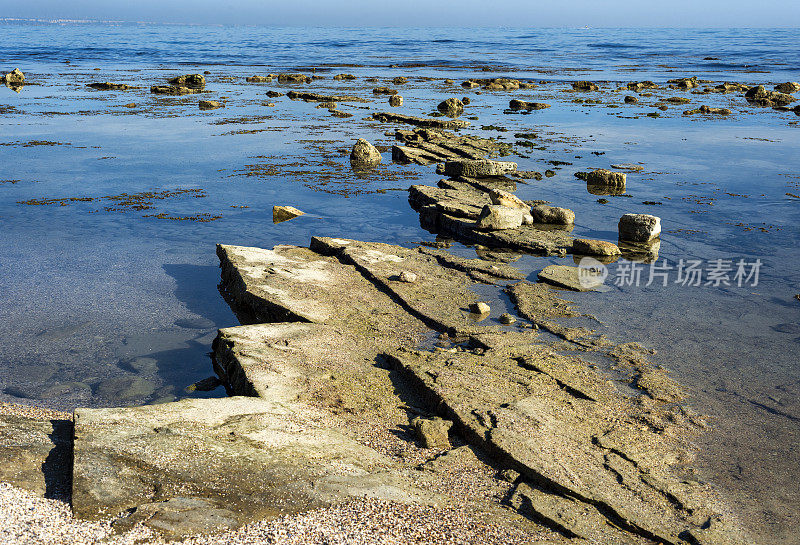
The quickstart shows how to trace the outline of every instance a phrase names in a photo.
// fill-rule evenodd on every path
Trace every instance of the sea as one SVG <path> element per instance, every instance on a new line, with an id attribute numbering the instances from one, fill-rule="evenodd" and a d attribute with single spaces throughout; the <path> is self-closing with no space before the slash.
<path id="1" fill-rule="evenodd" d="M 0 401 L 66 409 L 165 402 L 188 397 L 225 396 L 224 387 L 206 391 L 195 384 L 214 374 L 209 354 L 217 329 L 239 324 L 220 292 L 216 243 L 269 247 L 279 244 L 307 245 L 311 236 L 324 235 L 409 245 L 438 240 L 422 226 L 406 198 L 409 184 L 438 182 L 432 167 L 393 164 L 385 152 L 383 166 L 373 174 L 353 175 L 346 157 L 359 136 L 389 149 L 395 127 L 368 120 L 370 113 L 390 109 L 364 79 L 372 76 L 390 87 L 396 75 L 410 78 L 398 87 L 405 100 L 398 112 L 430 116 L 443 98 L 469 96 L 467 132 L 508 142 L 521 170 L 549 171 L 547 177 L 518 185 L 520 198 L 546 200 L 576 211 L 575 235 L 616 241 L 618 217 L 630 212 L 659 215 L 663 228 L 656 263 L 621 260 L 610 265 L 603 291 L 563 295 L 596 319 L 591 326 L 616 341 L 640 341 L 689 393 L 688 403 L 710 418 L 711 428 L 696 441 L 700 475 L 716 486 L 759 543 L 800 543 L 800 220 L 800 118 L 795 113 L 751 106 L 740 93 L 669 92 L 692 102 L 659 110 L 644 93 L 637 104 L 623 104 L 625 92 L 579 95 L 569 92 L 571 81 L 592 80 L 611 90 L 630 81 L 651 80 L 663 88 L 669 79 L 695 76 L 711 87 L 722 82 L 773 85 L 800 80 L 800 29 L 450 28 L 301 28 L 0 20 L 0 72 L 21 68 L 29 85 L 0 92 Z M 339 105 L 354 117 L 342 121 L 307 103 L 266 94 L 294 88 L 276 83 L 247 84 L 245 76 L 296 71 L 321 77 L 306 88 L 369 97 L 371 103 Z M 208 98 L 226 103 L 224 109 L 202 112 L 195 97 L 158 97 L 148 89 L 176 75 L 206 72 Z M 632 163 L 625 195 L 599 195 L 574 176 L 575 172 Z M 478 93 L 458 85 L 468 78 L 508 77 L 538 83 L 535 90 Z M 533 282 L 544 265 L 572 263 L 571 257 L 508 256 Z M 554 107 L 524 115 L 504 114 L 510 97 L 547 102 Z M 272 205 L 292 205 L 306 212 L 303 217 L 274 225 Z M 683 115 L 700 104 L 731 109 L 730 116 Z M 86 84 L 109 81 L 131 84 L 129 91 L 97 92 Z M 485 250 L 453 242 L 451 251 L 469 257 L 485 255 Z M 504 296 L 487 294 L 496 310 L 514 310 Z M 355 80 L 332 80 L 339 73 L 353 73 Z"/>

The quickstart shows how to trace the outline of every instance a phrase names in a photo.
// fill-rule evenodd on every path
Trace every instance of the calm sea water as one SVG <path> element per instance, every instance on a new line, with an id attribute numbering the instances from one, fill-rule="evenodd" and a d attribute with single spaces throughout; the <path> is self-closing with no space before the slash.
<path id="1" fill-rule="evenodd" d="M 6 62 L 30 63 L 90 62 L 99 66 L 214 64 L 232 66 L 262 65 L 286 67 L 353 64 L 371 66 L 430 64 L 451 67 L 494 66 L 509 70 L 568 76 L 589 73 L 598 78 L 626 77 L 632 70 L 653 78 L 665 77 L 675 72 L 688 72 L 705 77 L 727 77 L 731 74 L 764 73 L 779 79 L 798 79 L 800 72 L 800 52 L 796 46 L 800 33 L 798 29 L 585 29 L 556 28 L 534 29 L 496 28 L 298 28 L 108 24 L 37 25 L 0 23 L 0 58 Z"/>
<path id="2" fill-rule="evenodd" d="M 612 285 L 609 291 L 570 297 L 602 322 L 601 331 L 618 340 L 636 340 L 657 351 L 655 358 L 689 389 L 693 406 L 712 416 L 713 430 L 700 439 L 701 476 L 715 483 L 763 543 L 798 543 L 800 521 L 800 313 L 800 187 L 799 118 L 792 113 L 752 108 L 740 94 L 699 96 L 677 92 L 694 103 L 733 109 L 728 118 L 684 117 L 680 105 L 651 119 L 652 105 L 621 105 L 621 95 L 599 96 L 606 104 L 573 103 L 564 80 L 657 81 L 686 76 L 752 83 L 800 82 L 800 30 L 528 29 L 324 29 L 143 25 L 56 25 L 0 24 L 0 70 L 22 69 L 32 82 L 18 93 L 0 88 L 0 400 L 48 405 L 57 408 L 147 403 L 200 395 L 222 396 L 224 391 L 190 392 L 185 387 L 212 374 L 208 353 L 217 328 L 238 323 L 219 294 L 215 243 L 270 247 L 276 244 L 307 244 L 312 234 L 409 244 L 431 238 L 407 203 L 407 185 L 439 181 L 432 168 L 387 164 L 370 177 L 353 177 L 346 159 L 351 144 L 359 136 L 390 147 L 389 126 L 363 120 L 370 112 L 388 108 L 381 97 L 370 104 L 340 105 L 355 117 L 340 121 L 310 104 L 265 96 L 268 89 L 287 91 L 277 84 L 246 85 L 244 76 L 312 67 L 326 78 L 312 83 L 313 91 L 373 96 L 365 77 L 409 76 L 402 113 L 426 116 L 445 97 L 471 95 L 469 132 L 515 142 L 514 132 L 536 133 L 536 149 L 518 147 L 512 159 L 528 170 L 554 169 L 555 176 L 518 187 L 521 198 L 547 200 L 576 210 L 575 235 L 616 240 L 616 220 L 626 212 L 654 213 L 664 220 L 660 257 L 675 265 L 680 260 L 762 260 L 758 286 Z M 552 82 L 513 96 L 554 105 L 529 116 L 503 115 L 509 93 L 476 93 L 425 79 L 507 76 Z M 200 113 L 195 98 L 155 97 L 147 89 L 175 74 L 208 70 L 208 98 L 224 100 L 227 108 Z M 611 197 L 602 205 L 573 172 L 635 161 L 645 170 L 628 176 L 627 197 Z M 273 204 L 289 204 L 307 211 L 306 216 L 273 226 L 270 216 Z M 100 93 L 85 87 L 95 81 L 119 81 L 140 87 L 126 92 Z M 553 259 L 525 257 L 517 262 L 530 278 Z M 356 82 L 332 81 L 339 71 L 356 74 Z M 473 257 L 474 249 L 456 245 L 452 250 Z M 507 302 L 498 298 L 491 306 L 500 310 Z M 628 262 L 611 265 L 613 275 Z"/>

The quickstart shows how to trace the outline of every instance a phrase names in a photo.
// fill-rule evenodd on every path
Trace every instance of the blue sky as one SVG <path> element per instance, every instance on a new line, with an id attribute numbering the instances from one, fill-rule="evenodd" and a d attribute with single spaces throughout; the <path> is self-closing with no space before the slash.
<path id="1" fill-rule="evenodd" d="M 800 27 L 800 0 L 666 0 L 659 2 L 619 0 L 494 0 L 397 0 L 390 2 L 383 0 L 283 0 L 278 2 L 266 0 L 61 0 L 0 0 L 0 17 L 91 19 L 166 22 L 275 25 L 370 26 L 572 26 L 615 27 L 640 26 L 695 27 Z"/>

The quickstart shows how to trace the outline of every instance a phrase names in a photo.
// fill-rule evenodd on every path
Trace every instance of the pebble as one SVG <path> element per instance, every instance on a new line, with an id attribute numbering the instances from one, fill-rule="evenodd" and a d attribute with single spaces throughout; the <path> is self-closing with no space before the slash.
<path id="1" fill-rule="evenodd" d="M 412 283 L 417 281 L 418 277 L 415 273 L 408 271 L 404 271 L 400 273 L 398 278 L 401 282 Z"/>
<path id="2" fill-rule="evenodd" d="M 469 308 L 471 312 L 478 314 L 486 314 L 490 313 L 490 306 L 485 302 L 478 302 L 476 303 L 472 303 Z"/>

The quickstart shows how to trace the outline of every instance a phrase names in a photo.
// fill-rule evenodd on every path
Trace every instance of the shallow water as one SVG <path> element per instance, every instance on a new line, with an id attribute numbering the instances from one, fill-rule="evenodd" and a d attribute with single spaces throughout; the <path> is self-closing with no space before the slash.
<path id="1" fill-rule="evenodd" d="M 276 244 L 306 244 L 313 234 L 406 244 L 432 239 L 408 204 L 405 190 L 411 183 L 437 183 L 433 168 L 387 164 L 363 178 L 351 173 L 346 157 L 355 137 L 391 147 L 393 126 L 362 120 L 372 112 L 390 109 L 360 77 L 409 75 L 402 114 L 426 115 L 445 97 L 468 95 L 473 101 L 464 115 L 478 117 L 467 131 L 515 142 L 514 132 L 534 132 L 537 149 L 515 148 L 520 169 L 556 172 L 552 177 L 518 186 L 522 199 L 545 199 L 576 210 L 575 235 L 616 240 L 616 222 L 624 212 L 654 213 L 664 220 L 659 259 L 762 261 L 758 285 L 683 286 L 672 270 L 668 285 L 615 286 L 626 260 L 609 266 L 608 292 L 569 295 L 604 324 L 600 330 L 616 340 L 637 340 L 658 352 L 655 358 L 689 390 L 693 406 L 711 415 L 714 429 L 700 440 L 703 476 L 716 483 L 763 543 L 798 543 L 800 344 L 799 202 L 800 180 L 797 115 L 749 107 L 740 94 L 698 96 L 676 91 L 694 102 L 648 118 L 653 105 L 621 105 L 622 94 L 564 94 L 564 79 L 664 80 L 669 77 L 698 75 L 726 81 L 771 82 L 800 79 L 796 42 L 799 31 L 658 31 L 641 47 L 643 31 L 325 30 L 184 27 L 6 26 L 0 34 L 0 67 L 20 66 L 32 82 L 18 93 L 0 87 L 0 294 L 0 400 L 43 404 L 58 408 L 145 403 L 198 395 L 224 396 L 224 391 L 186 392 L 187 386 L 212 374 L 208 353 L 217 328 L 237 324 L 219 292 L 215 243 L 270 247 Z M 368 66 L 316 70 L 325 77 L 308 88 L 368 97 L 372 104 L 342 103 L 339 108 L 355 115 L 343 121 L 308 103 L 266 97 L 265 91 L 288 86 L 244 83 L 245 76 L 311 63 L 363 64 Z M 175 74 L 208 69 L 209 99 L 225 97 L 226 108 L 200 113 L 195 96 L 177 98 L 152 96 L 147 88 Z M 642 163 L 642 172 L 629 174 L 626 196 L 608 196 L 602 205 L 573 172 L 618 163 Z M 462 79 L 506 74 L 554 81 L 532 91 L 477 94 L 414 76 Z M 551 103 L 554 107 L 523 116 L 502 114 L 510 97 Z M 681 111 L 701 104 L 729 107 L 735 114 L 725 119 L 681 116 Z M 275 226 L 270 219 L 273 204 L 291 204 L 308 214 Z M 124 92 L 96 92 L 84 86 L 91 81 L 127 82 L 143 88 Z M 526 257 L 517 262 L 532 280 L 544 265 L 565 259 Z M 355 82 L 333 82 L 331 75 L 345 71 L 360 76 Z M 572 103 L 576 96 L 602 98 L 598 105 Z M 421 61 L 445 66 L 387 67 Z M 453 251 L 474 257 L 474 249 L 456 245 Z M 471 65 L 492 65 L 491 72 L 476 71 Z M 232 65 L 271 64 L 269 68 Z"/>

